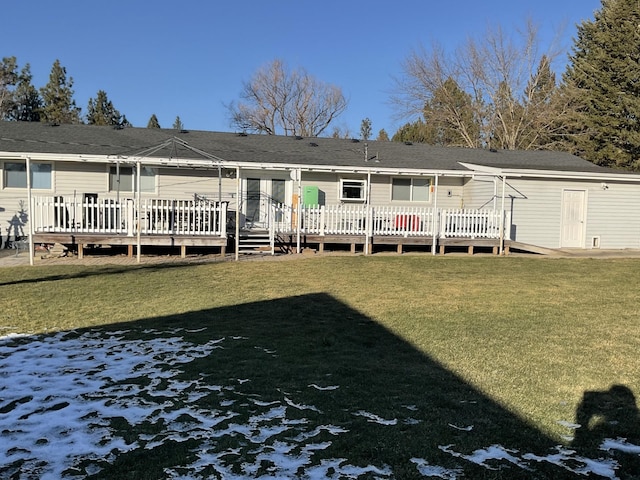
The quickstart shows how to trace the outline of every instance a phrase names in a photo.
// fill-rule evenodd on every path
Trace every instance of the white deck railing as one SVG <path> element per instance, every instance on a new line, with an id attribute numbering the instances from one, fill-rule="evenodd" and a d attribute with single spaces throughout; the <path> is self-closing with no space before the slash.
<path id="1" fill-rule="evenodd" d="M 138 209 L 133 199 L 98 198 L 92 197 L 66 199 L 62 197 L 34 197 L 32 201 L 34 233 L 82 233 L 135 235 L 139 225 L 141 234 L 151 235 L 155 234 L 176 235 L 197 235 L 226 236 L 226 218 L 227 204 L 203 200 L 183 200 L 143 199 Z"/>
<path id="2" fill-rule="evenodd" d="M 489 238 L 499 238 L 501 225 L 500 220 L 500 211 L 476 209 L 443 209 L 440 213 L 440 223 L 441 227 L 440 232 L 440 237 Z"/>
<path id="3" fill-rule="evenodd" d="M 425 207 L 405 207 L 383 206 L 349 205 L 301 206 L 302 221 L 301 228 L 302 233 L 324 235 L 349 235 L 414 236 L 429 236 L 433 234 L 434 228 L 434 209 Z"/>
<path id="4" fill-rule="evenodd" d="M 328 235 L 399 236 L 407 237 L 414 236 L 432 236 L 436 233 L 441 237 L 494 238 L 500 238 L 500 211 L 476 209 L 437 209 L 424 207 L 373 206 L 341 204 L 337 205 L 300 206 L 301 224 L 301 234 Z M 284 229 L 276 229 L 276 231 L 295 231 L 296 212 L 294 208 L 292 216 L 292 226 L 284 225 Z"/>
<path id="5" fill-rule="evenodd" d="M 32 213 L 35 233 L 83 233 L 135 235 L 139 224 L 141 235 L 194 235 L 226 237 L 227 204 L 206 200 L 143 199 L 138 209 L 134 199 L 94 198 L 33 197 Z M 500 238 L 500 211 L 477 209 L 436 209 L 428 207 L 373 206 L 349 204 L 303 206 L 298 210 L 286 204 L 273 204 L 270 211 L 269 230 L 275 233 L 296 233 L 299 221 L 301 234 L 327 235 L 430 237 Z M 505 219 L 505 232 L 509 231 L 508 214 Z"/>

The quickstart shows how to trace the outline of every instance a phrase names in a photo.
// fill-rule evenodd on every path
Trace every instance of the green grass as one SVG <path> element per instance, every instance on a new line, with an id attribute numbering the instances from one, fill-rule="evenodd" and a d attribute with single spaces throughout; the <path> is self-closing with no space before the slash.
<path id="1" fill-rule="evenodd" d="M 296 393 L 351 431 L 335 439 L 327 455 L 344 456 L 361 463 L 377 460 L 393 466 L 398 478 L 412 478 L 417 472 L 407 460 L 412 457 L 430 458 L 442 466 L 452 461 L 436 447 L 453 443 L 463 452 L 496 444 L 533 451 L 558 445 L 569 432 L 559 421 L 573 421 L 586 392 L 605 392 L 613 385 L 627 386 L 636 397 L 640 392 L 638 297 L 640 259 L 574 259 L 406 256 L 345 256 L 279 261 L 128 267 L 55 266 L 0 269 L 0 333 L 44 333 L 119 325 L 140 338 L 146 328 L 162 329 L 207 327 L 207 331 L 185 334 L 189 340 L 201 344 L 214 337 L 241 336 L 258 341 L 260 346 L 278 353 L 268 360 L 251 342 L 226 349 L 223 357 L 200 359 L 185 367 L 186 377 L 206 372 L 219 380 L 252 376 L 251 394 L 272 395 L 275 388 Z M 388 430 L 355 420 L 352 411 L 373 411 L 385 418 L 407 417 L 406 404 L 418 406 L 421 424 Z M 506 474 L 470 466 L 467 474 L 472 478 L 511 478 Z M 341 384 L 331 396 L 306 388 L 310 382 Z M 475 426 L 472 435 L 446 427 L 450 424 Z M 595 432 L 583 451 L 592 453 L 601 438 Z M 627 479 L 639 463 L 626 457 L 618 460 L 629 468 Z M 629 404 L 628 415 L 638 415 Z M 627 436 L 640 435 L 626 429 Z"/>

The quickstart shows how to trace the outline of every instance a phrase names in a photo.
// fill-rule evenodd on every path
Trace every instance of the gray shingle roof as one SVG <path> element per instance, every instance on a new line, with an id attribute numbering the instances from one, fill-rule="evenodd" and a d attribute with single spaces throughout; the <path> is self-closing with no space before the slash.
<path id="1" fill-rule="evenodd" d="M 398 168 L 448 170 L 466 170 L 460 163 L 469 163 L 497 168 L 584 172 L 620 172 L 600 167 L 567 153 L 546 151 L 518 151 L 473 149 L 438 147 L 422 144 L 407 144 L 395 142 L 361 141 L 327 138 L 306 138 L 197 131 L 180 132 L 167 129 L 128 128 L 121 129 L 84 125 L 68 125 L 52 126 L 42 123 L 20 122 L 0 122 L 0 150 L 5 152 L 104 155 L 134 155 L 176 137 L 193 147 L 230 162 L 247 162 L 328 166 L 350 166 L 361 167 L 374 164 L 382 168 Z M 189 149 L 179 148 L 170 155 L 179 158 L 202 158 Z M 169 156 L 169 151 L 162 151 L 154 156 Z"/>

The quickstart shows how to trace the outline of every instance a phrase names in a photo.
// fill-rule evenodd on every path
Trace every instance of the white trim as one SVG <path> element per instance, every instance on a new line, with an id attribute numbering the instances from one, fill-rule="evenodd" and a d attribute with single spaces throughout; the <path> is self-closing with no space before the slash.
<path id="1" fill-rule="evenodd" d="M 342 202 L 359 203 L 366 203 L 367 199 L 367 192 L 368 184 L 366 179 L 344 177 L 340 177 L 339 179 L 338 200 Z M 357 183 L 360 185 L 361 196 L 357 198 L 351 197 L 344 197 L 343 194 L 344 184 L 348 182 Z M 355 184 L 353 188 L 356 188 Z"/>
<path id="2" fill-rule="evenodd" d="M 640 175 L 632 173 L 622 173 L 618 174 L 609 172 L 585 172 L 566 170 L 558 171 L 534 169 L 518 169 L 498 168 L 460 162 L 461 165 L 475 172 L 501 176 L 506 175 L 510 177 L 525 177 L 548 178 L 584 180 L 591 179 L 601 181 L 608 180 L 615 181 L 640 182 Z"/>

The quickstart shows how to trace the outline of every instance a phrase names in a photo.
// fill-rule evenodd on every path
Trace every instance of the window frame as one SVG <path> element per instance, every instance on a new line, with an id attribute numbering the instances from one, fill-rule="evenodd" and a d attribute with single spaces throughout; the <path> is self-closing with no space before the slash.
<path id="1" fill-rule="evenodd" d="M 26 190 L 30 184 L 32 190 L 45 191 L 52 191 L 54 183 L 54 163 L 46 161 L 30 161 L 30 180 L 28 183 L 26 174 L 27 170 L 26 160 L 14 159 L 2 160 L 2 166 L 1 185 L 3 190 L 7 189 L 12 190 Z M 8 180 L 8 172 L 11 171 L 19 173 L 23 173 L 24 180 L 24 184 L 16 185 Z M 39 174 L 46 175 L 47 186 L 34 186 L 35 183 L 40 183 Z M 48 166 L 48 172 L 36 171 L 33 166 Z M 22 170 L 8 170 L 6 165 L 18 165 L 22 166 Z M 34 182 L 34 172 L 39 178 Z"/>
<path id="2" fill-rule="evenodd" d="M 351 178 L 340 178 L 338 197 L 341 202 L 366 202 L 367 196 L 367 180 L 363 179 Z M 360 189 L 361 195 L 360 197 L 353 197 L 345 196 L 344 193 L 345 184 L 349 183 L 358 184 Z M 351 187 L 356 189 L 356 184 Z"/>
<path id="3" fill-rule="evenodd" d="M 390 201 L 399 203 L 403 202 L 427 204 L 432 202 L 432 193 L 434 182 L 434 178 L 430 176 L 393 176 L 390 181 Z M 409 199 L 394 199 L 394 180 L 410 180 L 409 189 Z M 415 199 L 415 189 L 421 187 L 415 185 L 415 180 L 422 180 L 426 182 L 427 194 L 427 200 Z"/>
<path id="4" fill-rule="evenodd" d="M 116 176 L 117 167 L 116 165 L 110 164 L 107 168 L 107 189 L 109 193 L 113 193 L 118 192 L 126 194 L 136 194 L 136 183 L 135 166 L 131 165 L 120 165 L 121 187 L 119 188 L 112 188 L 112 178 Z M 157 185 L 158 169 L 154 167 L 142 165 L 141 180 L 141 194 L 157 194 Z M 127 184 L 130 180 L 131 189 L 122 189 L 122 178 L 127 177 Z M 151 177 L 150 184 L 152 180 L 152 188 L 145 187 L 144 177 L 148 178 Z M 123 174 L 122 169 L 130 170 L 130 173 Z M 152 172 L 152 174 L 146 175 L 142 172 Z"/>

